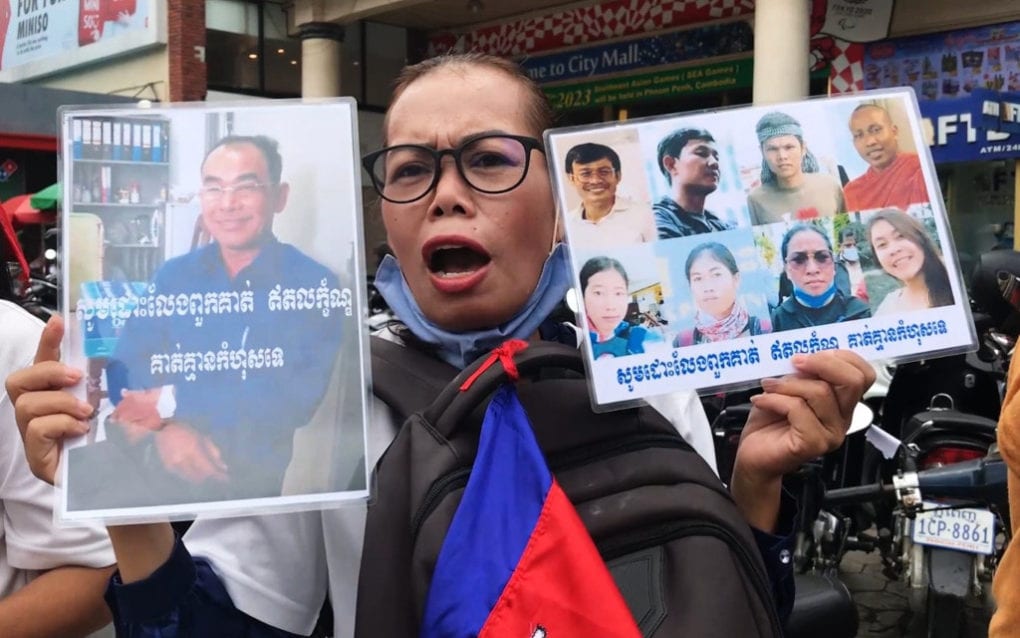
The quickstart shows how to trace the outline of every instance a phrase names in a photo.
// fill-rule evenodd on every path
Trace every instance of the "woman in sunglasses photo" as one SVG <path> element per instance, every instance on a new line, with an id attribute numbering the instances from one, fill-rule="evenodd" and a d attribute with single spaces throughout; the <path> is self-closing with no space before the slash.
<path id="1" fill-rule="evenodd" d="M 374 283 L 403 326 L 379 335 L 408 348 L 419 348 L 461 369 L 508 339 L 554 340 L 578 346 L 579 330 L 555 316 L 573 280 L 560 233 L 541 134 L 552 125 L 552 112 L 543 93 L 515 63 L 479 53 L 431 58 L 400 72 L 384 123 L 385 148 L 363 158 L 381 202 L 381 215 L 393 253 L 380 266 Z M 167 523 L 109 527 L 120 571 L 108 592 L 119 634 L 135 636 L 206 636 L 262 638 L 311 634 L 328 590 L 337 638 L 354 636 L 356 608 L 366 603 L 391 606 L 395 617 L 421 619 L 414 610 L 358 592 L 358 575 L 381 565 L 362 563 L 366 504 L 338 509 L 224 519 L 199 518 L 181 540 Z M 788 559 L 793 509 L 780 507 L 783 475 L 841 444 L 854 406 L 875 377 L 870 365 L 852 351 L 824 351 L 794 359 L 795 374 L 763 381 L 764 393 L 756 396 L 738 451 L 729 491 L 749 526 L 761 533 L 758 542 L 781 613 L 792 608 L 792 567 Z M 89 414 L 70 393 L 56 391 L 77 380 L 57 359 L 63 325 L 55 319 L 43 334 L 34 365 L 7 378 L 32 472 L 52 484 L 62 439 L 82 433 Z M 714 459 L 709 426 L 697 396 L 688 390 L 669 394 L 660 411 L 705 458 Z M 370 465 L 375 465 L 399 428 L 387 406 L 377 399 L 367 427 Z M 373 634 L 401 638 L 418 632 Z M 401 560 L 397 554 L 376 561 Z M 417 382 L 411 369 L 406 383 Z"/>
<path id="2" fill-rule="evenodd" d="M 885 295 L 875 311 L 876 315 L 926 309 L 954 304 L 948 273 L 938 249 L 919 221 L 897 209 L 885 209 L 874 214 L 868 221 L 867 236 L 875 256 L 883 271 L 902 285 Z"/>
<path id="3" fill-rule="evenodd" d="M 861 319 L 872 316 L 868 304 L 839 290 L 836 281 L 836 266 L 831 241 L 823 231 L 813 224 L 799 223 L 790 228 L 783 237 L 780 250 L 785 272 L 793 287 L 793 294 L 782 302 L 772 313 L 772 325 L 775 332 Z"/>

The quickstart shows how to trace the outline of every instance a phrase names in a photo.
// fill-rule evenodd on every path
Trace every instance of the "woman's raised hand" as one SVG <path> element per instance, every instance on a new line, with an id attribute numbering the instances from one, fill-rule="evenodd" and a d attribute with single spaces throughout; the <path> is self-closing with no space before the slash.
<path id="1" fill-rule="evenodd" d="M 15 409 L 16 421 L 22 437 L 29 466 L 34 475 L 50 484 L 54 483 L 63 440 L 86 434 L 90 429 L 89 420 L 94 411 L 91 405 L 78 399 L 65 390 L 81 381 L 83 372 L 60 363 L 60 346 L 65 327 L 60 316 L 53 316 L 42 332 L 33 365 L 10 375 L 5 382 L 7 393 Z"/>

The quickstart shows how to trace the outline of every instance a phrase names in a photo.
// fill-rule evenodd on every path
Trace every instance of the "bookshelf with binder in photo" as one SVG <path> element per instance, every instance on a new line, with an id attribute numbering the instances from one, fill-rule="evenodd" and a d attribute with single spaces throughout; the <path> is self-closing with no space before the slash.
<path id="1" fill-rule="evenodd" d="M 169 144 L 169 120 L 158 116 L 80 116 L 71 120 L 71 214 L 98 216 L 102 227 L 103 280 L 149 281 L 165 259 L 165 240 L 166 206 L 170 181 Z"/>

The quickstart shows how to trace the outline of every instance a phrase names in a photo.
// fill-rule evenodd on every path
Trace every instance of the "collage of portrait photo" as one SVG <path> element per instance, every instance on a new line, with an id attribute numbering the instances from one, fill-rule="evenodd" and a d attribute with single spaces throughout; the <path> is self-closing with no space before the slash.
<path id="1" fill-rule="evenodd" d="M 852 99 L 814 100 L 771 107 L 755 107 L 626 122 L 552 134 L 549 138 L 567 239 L 570 243 L 593 359 L 628 356 L 884 316 L 905 316 L 917 311 L 954 305 L 954 282 L 959 280 L 950 245 L 948 258 L 943 254 L 945 226 L 936 182 L 916 131 L 916 108 L 908 93 L 879 92 Z"/>

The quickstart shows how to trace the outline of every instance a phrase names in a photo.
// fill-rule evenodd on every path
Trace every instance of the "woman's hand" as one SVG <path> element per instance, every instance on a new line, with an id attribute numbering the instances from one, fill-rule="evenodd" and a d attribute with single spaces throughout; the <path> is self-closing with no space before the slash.
<path id="1" fill-rule="evenodd" d="M 74 397 L 64 389 L 79 383 L 83 373 L 59 362 L 64 325 L 60 316 L 53 316 L 43 329 L 33 366 L 9 375 L 5 385 L 15 409 L 16 420 L 24 442 L 26 456 L 31 470 L 38 478 L 53 484 L 63 440 L 87 433 L 93 410 L 91 405 Z M 118 526 L 108 528 L 123 583 L 130 583 L 147 577 L 168 559 L 174 544 L 174 531 L 168 523 L 153 524 Z"/>
<path id="2" fill-rule="evenodd" d="M 91 405 L 74 397 L 64 389 L 79 383 L 83 372 L 59 363 L 61 342 L 64 330 L 63 321 L 58 315 L 49 320 L 42 333 L 33 365 L 10 375 L 6 380 L 6 390 L 15 408 L 16 420 L 24 442 L 26 456 L 31 470 L 39 479 L 53 484 L 63 441 L 87 433 L 90 429 L 89 420 L 94 411 Z"/>
<path id="3" fill-rule="evenodd" d="M 839 447 L 843 442 L 855 407 L 875 378 L 874 370 L 862 357 L 850 351 L 824 351 L 808 355 L 797 355 L 792 359 L 797 372 L 777 379 L 765 379 L 761 382 L 764 393 L 752 397 L 753 408 L 742 434 L 735 461 L 731 492 L 750 524 L 765 531 L 771 531 L 775 527 L 783 475 L 793 472 L 803 464 Z"/>

